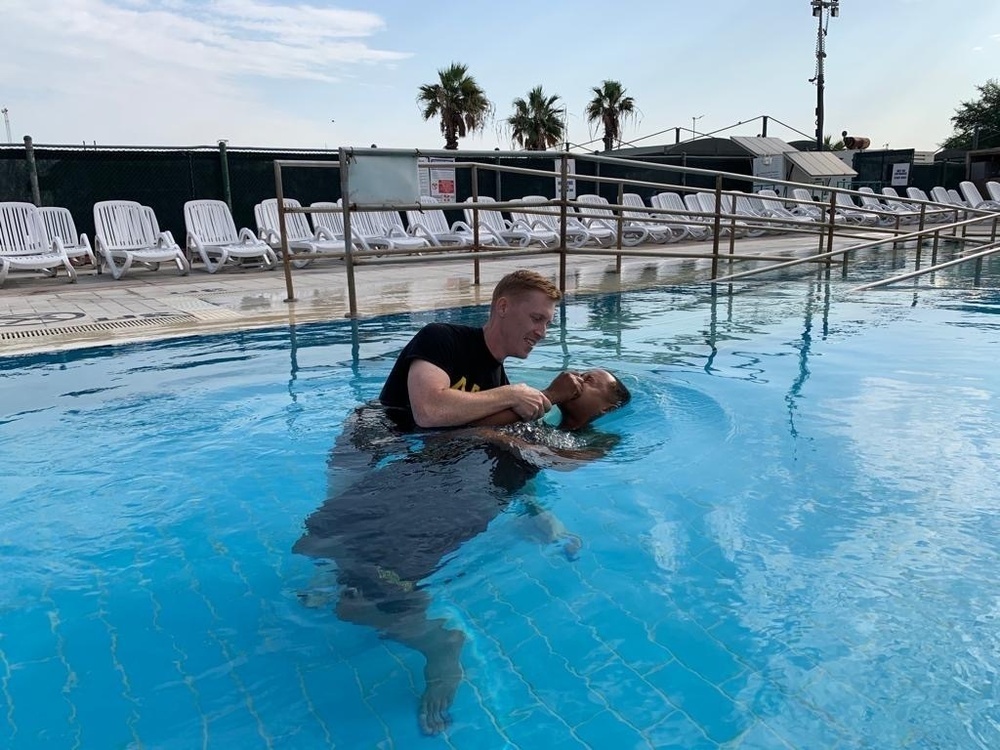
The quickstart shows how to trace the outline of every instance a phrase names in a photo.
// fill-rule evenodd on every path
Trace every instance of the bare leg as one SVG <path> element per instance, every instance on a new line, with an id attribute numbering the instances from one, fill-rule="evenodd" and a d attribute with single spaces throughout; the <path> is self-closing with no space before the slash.
<path id="1" fill-rule="evenodd" d="M 425 658 L 425 690 L 421 700 L 418 716 L 421 729 L 428 734 L 438 734 L 451 722 L 448 713 L 462 676 L 460 657 L 465 638 L 462 632 L 444 627 L 445 621 L 441 619 L 428 620 L 426 616 L 428 597 L 422 592 L 409 592 L 392 600 L 392 609 L 401 610 L 394 613 L 378 607 L 376 603 L 359 595 L 342 594 L 337 607 L 337 615 L 343 620 L 375 628 L 385 636 L 420 652 Z"/>

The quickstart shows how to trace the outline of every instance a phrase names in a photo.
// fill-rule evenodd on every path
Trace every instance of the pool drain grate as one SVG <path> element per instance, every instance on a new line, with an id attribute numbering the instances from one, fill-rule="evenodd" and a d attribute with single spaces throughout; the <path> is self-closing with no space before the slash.
<path id="1" fill-rule="evenodd" d="M 196 323 L 199 319 L 190 315 L 170 315 L 166 316 L 132 318 L 70 326 L 41 328 L 17 331 L 0 331 L 0 340 L 16 340 L 57 336 L 94 332 L 118 330 L 169 324 L 186 323 Z"/>

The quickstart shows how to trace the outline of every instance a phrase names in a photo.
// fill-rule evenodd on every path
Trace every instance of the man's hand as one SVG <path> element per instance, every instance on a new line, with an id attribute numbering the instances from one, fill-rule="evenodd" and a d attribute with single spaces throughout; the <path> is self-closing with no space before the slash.
<path id="1" fill-rule="evenodd" d="M 545 393 L 525 384 L 510 385 L 517 400 L 511 408 L 521 420 L 536 420 L 545 415 L 552 407 L 552 403 Z"/>
<path id="2" fill-rule="evenodd" d="M 558 374 L 549 386 L 542 391 L 553 405 L 558 405 L 570 401 L 579 396 L 582 382 L 580 376 L 576 373 L 567 371 Z"/>

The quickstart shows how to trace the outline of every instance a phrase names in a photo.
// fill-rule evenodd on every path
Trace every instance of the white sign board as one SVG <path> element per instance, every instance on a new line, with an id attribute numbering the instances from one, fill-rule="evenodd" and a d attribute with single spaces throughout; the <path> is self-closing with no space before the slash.
<path id="1" fill-rule="evenodd" d="M 576 198 L 575 163 L 575 159 L 567 159 L 567 193 L 566 198 L 572 200 Z M 558 198 L 561 193 L 561 168 L 562 170 L 561 160 L 555 159 L 555 170 L 557 175 L 555 179 L 555 194 Z"/>
<path id="2" fill-rule="evenodd" d="M 439 202 L 452 203 L 456 201 L 456 171 L 454 167 L 435 167 L 419 168 L 420 195 L 436 198 Z M 445 165 L 454 163 L 454 158 L 442 157 L 420 157 L 418 161 L 423 164 L 439 163 Z"/>
<path id="3" fill-rule="evenodd" d="M 408 155 L 383 155 L 375 156 L 367 155 L 353 155 L 349 163 L 349 185 L 348 194 L 345 198 L 348 203 L 366 205 L 390 205 L 394 203 L 415 203 L 418 193 L 416 158 Z"/>
<path id="4" fill-rule="evenodd" d="M 895 187 L 900 186 L 907 186 L 909 180 L 910 162 L 892 164 L 891 185 Z"/>

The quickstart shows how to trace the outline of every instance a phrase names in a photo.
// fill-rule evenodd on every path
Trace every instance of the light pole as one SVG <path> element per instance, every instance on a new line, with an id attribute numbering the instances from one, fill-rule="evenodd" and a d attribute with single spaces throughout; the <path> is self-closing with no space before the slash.
<path id="1" fill-rule="evenodd" d="M 697 134 L 695 128 L 696 122 L 701 119 L 706 115 L 692 116 L 692 129 L 691 127 L 692 135 L 693 139 Z"/>
<path id="2" fill-rule="evenodd" d="M 7 141 L 9 143 L 13 143 L 12 139 L 8 108 L 4 107 L 5 108 L 0 109 L 0 113 L 2 113 L 4 121 L 6 133 Z"/>
<path id="3" fill-rule="evenodd" d="M 823 151 L 824 145 L 824 62 L 826 57 L 825 42 L 830 17 L 839 17 L 839 0 L 810 0 L 813 16 L 818 19 L 816 50 L 816 68 L 815 77 L 809 81 L 816 84 L 817 90 L 816 123 L 816 151 Z"/>

